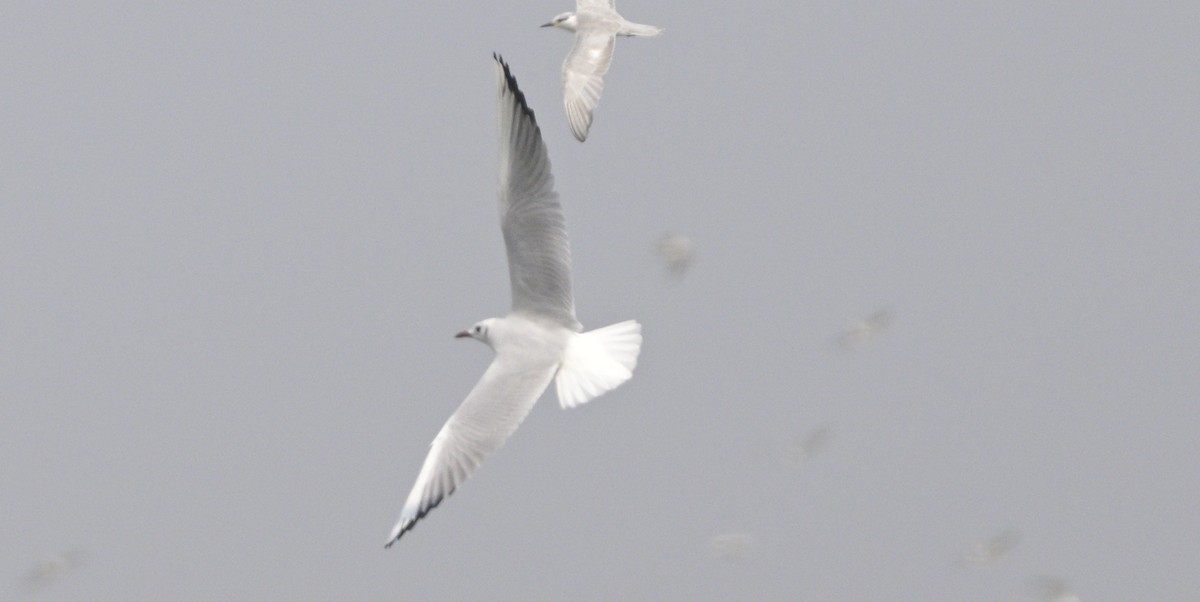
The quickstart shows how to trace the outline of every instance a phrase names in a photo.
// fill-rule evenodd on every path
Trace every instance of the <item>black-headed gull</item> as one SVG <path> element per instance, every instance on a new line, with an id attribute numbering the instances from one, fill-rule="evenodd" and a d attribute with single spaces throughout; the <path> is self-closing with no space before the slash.
<path id="1" fill-rule="evenodd" d="M 533 114 L 507 65 L 495 56 L 499 105 L 499 176 L 498 191 L 501 226 L 507 252 L 512 292 L 512 311 L 506 317 L 485 319 L 455 336 L 475 338 L 491 347 L 496 355 L 485 373 L 433 440 L 430 451 L 386 545 L 390 546 L 461 484 L 493 452 L 497 450 L 515 430 L 553 379 L 560 403 L 564 408 L 582 404 L 630 379 L 635 368 L 642 340 L 640 323 L 630 320 L 584 333 L 576 318 L 571 288 L 570 253 L 562 207 L 554 189 L 547 152 Z"/>
<path id="2" fill-rule="evenodd" d="M 576 0 L 576 11 L 559 14 L 553 20 L 541 27 L 555 27 L 575 33 L 575 44 L 563 62 L 562 75 L 565 111 L 573 134 L 581 142 L 586 140 L 592 120 L 592 113 L 598 104 L 603 88 L 603 77 L 609 71 L 616 36 L 656 36 L 662 32 L 663 28 L 629 22 L 615 11 L 615 0 Z"/>

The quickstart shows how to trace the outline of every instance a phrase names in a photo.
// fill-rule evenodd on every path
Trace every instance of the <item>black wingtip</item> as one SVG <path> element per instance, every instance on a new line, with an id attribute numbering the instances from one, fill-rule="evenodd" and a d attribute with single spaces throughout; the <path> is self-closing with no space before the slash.
<path id="1" fill-rule="evenodd" d="M 523 113 L 528 116 L 535 126 L 538 126 L 534 112 L 528 105 L 524 94 L 520 89 L 515 78 L 509 66 L 498 52 L 493 52 L 493 58 L 502 68 L 504 76 L 506 88 L 513 93 Z"/>
<path id="2" fill-rule="evenodd" d="M 401 530 L 392 540 L 385 544 L 385 550 L 391 547 L 397 542 L 407 533 L 413 529 L 429 512 L 438 507 L 441 503 L 455 492 L 457 487 L 444 495 L 435 501 L 431 502 L 429 506 L 423 509 L 420 509 L 410 522 L 401 529 Z"/>

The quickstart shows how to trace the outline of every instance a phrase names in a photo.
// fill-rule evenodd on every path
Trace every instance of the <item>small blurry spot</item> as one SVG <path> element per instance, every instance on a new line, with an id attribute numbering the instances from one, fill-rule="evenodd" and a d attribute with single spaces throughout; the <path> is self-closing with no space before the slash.
<path id="1" fill-rule="evenodd" d="M 827 425 L 807 433 L 803 440 L 790 444 L 785 451 L 785 458 L 788 464 L 799 467 L 824 450 L 828 445 L 831 435 L 831 430 Z"/>
<path id="2" fill-rule="evenodd" d="M 689 238 L 679 235 L 668 233 L 662 236 L 657 245 L 657 252 L 664 263 L 669 274 L 676 278 L 681 278 L 689 268 L 694 258 L 694 245 Z"/>
<path id="3" fill-rule="evenodd" d="M 1031 582 L 1032 586 L 1044 602 L 1081 602 L 1080 598 L 1063 579 L 1051 576 L 1040 576 L 1032 578 Z"/>
<path id="4" fill-rule="evenodd" d="M 710 542 L 710 550 L 715 558 L 726 561 L 734 561 L 743 559 L 748 555 L 753 545 L 753 537 L 749 534 L 741 531 L 714 536 Z"/>
<path id="5" fill-rule="evenodd" d="M 894 314 L 888 309 L 884 308 L 876 311 L 864 319 L 854 323 L 838 337 L 836 341 L 839 346 L 853 350 L 861 350 L 871 345 L 885 329 L 891 325 L 894 320 Z"/>
<path id="6" fill-rule="evenodd" d="M 992 564 L 1012 551 L 1020 541 L 1020 534 L 1016 530 L 1008 529 L 989 539 L 977 543 L 961 557 L 962 563 L 969 567 L 980 567 Z"/>
<path id="7" fill-rule="evenodd" d="M 33 590 L 41 589 L 60 579 L 66 574 L 79 567 L 86 559 L 86 554 L 81 551 L 65 551 L 42 558 L 36 563 L 35 567 L 28 572 L 22 580 L 26 588 Z"/>

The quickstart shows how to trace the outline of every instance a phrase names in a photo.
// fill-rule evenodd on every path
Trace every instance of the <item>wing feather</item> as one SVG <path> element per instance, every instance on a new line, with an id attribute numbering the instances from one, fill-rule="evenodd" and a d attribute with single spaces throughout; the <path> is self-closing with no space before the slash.
<path id="1" fill-rule="evenodd" d="M 615 0 L 576 0 L 576 13 L 589 9 L 606 9 L 611 11 L 615 11 Z"/>
<path id="2" fill-rule="evenodd" d="M 499 148 L 499 181 L 498 190 L 501 224 L 508 257 L 514 311 L 524 311 L 550 318 L 570 328 L 581 329 L 575 317 L 570 274 L 570 252 L 562 206 L 553 187 L 554 182 L 546 149 L 534 116 L 507 65 L 497 56 Z"/>
<path id="3" fill-rule="evenodd" d="M 563 63 L 562 78 L 565 108 L 572 133 L 580 141 L 586 140 L 592 121 L 592 113 L 598 105 L 604 86 L 603 78 L 610 68 L 615 41 L 615 29 L 612 33 L 598 24 L 587 26 L 582 24 L 575 34 L 575 43 Z"/>
<path id="4" fill-rule="evenodd" d="M 557 366 L 530 366 L 520 358 L 508 358 L 498 355 L 466 398 L 433 440 L 430 451 L 387 542 L 388 548 L 430 511 L 456 490 L 488 456 L 501 447 L 525 418 L 549 383 Z"/>

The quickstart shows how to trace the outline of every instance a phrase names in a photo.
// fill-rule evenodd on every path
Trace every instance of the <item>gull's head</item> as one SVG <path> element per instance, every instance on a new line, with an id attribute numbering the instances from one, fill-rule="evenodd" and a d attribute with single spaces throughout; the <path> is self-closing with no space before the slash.
<path id="1" fill-rule="evenodd" d="M 563 29 L 572 32 L 576 31 L 578 22 L 577 15 L 573 12 L 565 12 L 556 16 L 549 22 L 540 26 L 543 27 L 554 27 Z"/>
<path id="2" fill-rule="evenodd" d="M 478 322 L 468 329 L 463 331 L 458 332 L 455 336 L 457 338 L 473 338 L 491 346 L 491 341 L 490 337 L 492 329 L 496 319 L 490 318 Z"/>

